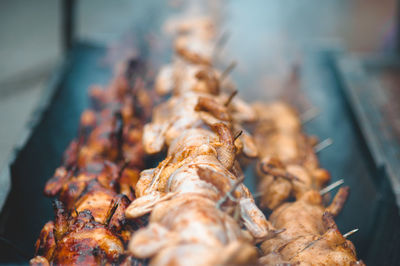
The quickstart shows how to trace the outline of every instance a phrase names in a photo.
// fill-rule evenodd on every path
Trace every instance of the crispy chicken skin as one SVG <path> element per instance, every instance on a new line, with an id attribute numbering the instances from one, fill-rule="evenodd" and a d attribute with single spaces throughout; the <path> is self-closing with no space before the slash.
<path id="1" fill-rule="evenodd" d="M 133 79 L 140 64 L 137 60 L 133 60 L 128 63 L 126 71 L 120 71 L 105 91 L 95 86 L 91 91 L 91 95 L 94 109 L 84 111 L 82 115 L 78 139 L 72 141 L 65 153 L 61 166 L 57 168 L 54 175 L 46 184 L 44 192 L 47 196 L 58 197 L 54 204 L 55 214 L 55 220 L 49 222 L 44 226 L 36 243 L 35 258 L 31 260 L 31 264 L 36 265 L 46 264 L 57 265 L 91 265 L 121 263 L 124 256 L 126 262 L 136 262 L 131 258 L 126 257 L 124 251 L 133 229 L 140 225 L 139 220 L 129 224 L 125 217 L 125 209 L 135 197 L 135 186 L 138 180 L 140 171 L 144 167 L 143 156 L 142 136 L 143 122 L 148 116 L 148 107 L 149 101 L 143 96 L 137 97 L 145 88 L 135 86 L 140 78 Z"/>
<path id="2" fill-rule="evenodd" d="M 109 263 L 117 260 L 124 249 L 123 239 L 120 235 L 125 218 L 124 211 L 127 206 L 130 202 L 125 196 L 121 195 L 116 197 L 108 209 L 113 209 L 114 204 L 118 204 L 116 208 L 113 212 L 109 212 L 102 222 L 97 222 L 91 214 L 91 211 L 87 209 L 76 214 L 75 217 L 71 216 L 60 201 L 55 201 L 54 206 L 56 217 L 54 223 L 50 222 L 44 227 L 36 244 L 36 254 L 40 254 L 40 256 L 53 264 L 60 265 L 90 265 L 104 263 Z"/>
<path id="3" fill-rule="evenodd" d="M 348 188 L 341 188 L 332 203 L 328 208 L 324 208 L 322 204 L 322 199 L 319 192 L 312 190 L 304 194 L 301 199 L 294 202 L 283 204 L 273 212 L 269 218 L 272 224 L 277 228 L 284 228 L 285 230 L 274 238 L 265 241 L 261 246 L 264 256 L 259 259 L 260 264 L 265 265 L 276 265 L 286 263 L 292 265 L 362 265 L 363 263 L 357 260 L 355 249 L 352 243 L 343 236 L 338 229 L 333 219 L 334 215 L 328 211 L 332 205 L 337 205 L 339 201 L 342 203 L 339 209 L 335 207 L 338 213 L 345 202 L 341 198 L 347 198 Z"/>
<path id="4" fill-rule="evenodd" d="M 168 31 L 177 36 L 176 38 L 179 43 L 178 55 L 172 63 L 161 68 L 155 82 L 155 88 L 158 94 L 163 95 L 171 92 L 172 96 L 165 102 L 155 107 L 151 123 L 145 125 L 143 136 L 144 149 L 147 153 L 152 154 L 160 152 L 179 136 L 182 131 L 192 128 L 203 128 L 210 124 L 227 121 L 231 129 L 244 132 L 236 141 L 246 157 L 254 157 L 258 154 L 254 142 L 250 135 L 239 126 L 244 122 L 251 122 L 257 118 L 253 108 L 238 97 L 230 98 L 234 92 L 225 90 L 231 86 L 229 79 L 222 76 L 221 72 L 213 68 L 211 62 L 203 63 L 210 60 L 213 52 L 206 47 L 216 38 L 215 26 L 210 18 L 197 18 L 191 17 L 190 19 L 178 20 L 173 20 L 168 27 Z M 198 26 L 197 21 L 201 21 Z"/>
<path id="5" fill-rule="evenodd" d="M 325 170 L 320 168 L 313 146 L 316 140 L 302 133 L 300 118 L 292 108 L 284 103 L 277 102 L 269 105 L 257 104 L 253 106 L 259 115 L 259 119 L 255 131 L 255 140 L 259 149 L 260 160 L 258 163 L 257 172 L 260 179 L 259 190 L 261 194 L 261 206 L 273 210 L 269 218 L 270 222 L 280 233 L 262 243 L 261 248 L 263 256 L 259 260 L 259 265 L 363 265 L 362 261 L 358 261 L 353 244 L 342 236 L 335 223 L 333 217 L 339 214 L 349 194 L 349 187 L 340 188 L 330 205 L 325 208 L 319 191 L 329 179 L 329 173 Z"/>
<path id="6" fill-rule="evenodd" d="M 118 70 L 115 77 L 106 90 L 96 86 L 91 89 L 92 109 L 83 112 L 78 136 L 67 148 L 61 165 L 47 183 L 43 192 L 48 196 L 57 198 L 53 203 L 55 219 L 45 224 L 35 245 L 35 257 L 29 262 L 33 265 L 161 265 L 364 265 L 357 257 L 353 244 L 340 233 L 333 218 L 341 212 L 349 193 L 348 187 L 340 188 L 330 204 L 326 207 L 319 190 L 330 180 L 329 173 L 320 167 L 314 148 L 317 139 L 303 134 L 299 117 L 295 110 L 285 103 L 259 104 L 249 105 L 238 97 L 233 83 L 227 76 L 230 70 L 220 71 L 214 67 L 218 42 L 218 30 L 213 19 L 205 16 L 189 16 L 167 21 L 164 30 L 173 36 L 174 57 L 171 63 L 161 67 L 154 81 L 154 90 L 160 97 L 170 93 L 170 97 L 153 108 L 152 99 L 147 92 L 143 62 L 133 59 Z M 245 177 L 241 168 L 248 158 L 258 158 L 256 169 L 260 181 L 261 207 L 271 210 L 269 221 L 258 207 L 248 188 L 243 183 Z M 144 156 L 153 154 L 166 155 L 156 168 L 145 169 Z M 245 130 L 245 123 L 254 123 L 254 137 Z"/>
<path id="7" fill-rule="evenodd" d="M 206 129 L 188 129 L 169 146 L 167 159 L 156 168 L 147 170 L 142 173 L 136 188 L 137 198 L 128 208 L 126 212 L 127 218 L 137 218 L 151 211 L 149 225 L 134 234 L 129 246 L 133 255 L 142 258 L 153 257 L 151 263 L 155 265 L 167 265 L 173 261 L 177 265 L 183 265 L 192 259 L 200 265 L 221 264 L 226 259 L 218 254 L 224 254 L 226 249 L 230 249 L 233 244 L 240 245 L 249 252 L 248 262 L 253 261 L 257 251 L 250 249 L 251 244 L 239 225 L 228 213 L 238 208 L 240 221 L 252 235 L 254 239 L 262 240 L 267 237 L 271 229 L 268 222 L 255 204 L 245 185 L 241 184 L 232 192 L 233 196 L 232 200 L 221 201 L 228 191 L 232 189 L 239 177 L 235 176 L 227 167 L 232 167 L 232 163 L 221 160 L 225 155 L 219 158 L 218 149 L 222 140 L 226 135 L 222 134 L 218 136 Z M 208 248 L 211 252 L 207 257 L 202 257 Z M 230 145 L 234 147 L 231 138 Z M 230 157 L 235 155 L 234 150 Z M 179 255 L 185 251 L 185 255 Z M 218 204 L 222 204 L 219 209 Z"/>
<path id="8" fill-rule="evenodd" d="M 126 210 L 127 218 L 136 219 L 150 213 L 149 224 L 134 233 L 129 245 L 129 250 L 134 257 L 150 260 L 150 265 L 246 265 L 256 263 L 258 254 L 254 244 L 275 235 L 272 227 L 255 203 L 249 191 L 242 183 L 244 177 L 236 158 L 240 153 L 252 158 L 258 154 L 251 136 L 246 132 L 237 135 L 241 122 L 254 120 L 255 115 L 251 107 L 236 98 L 230 100 L 230 93 L 224 93 L 221 84 L 221 74 L 212 68 L 210 44 L 214 33 L 207 34 L 195 24 L 188 23 L 180 29 L 176 39 L 175 46 L 178 57 L 173 63 L 161 69 L 156 82 L 156 90 L 161 94 L 172 92 L 171 98 L 155 107 L 151 122 L 145 125 L 143 137 L 144 149 L 149 154 L 160 152 L 166 146 L 168 156 L 155 168 L 142 171 L 135 189 L 136 198 Z"/>
<path id="9" fill-rule="evenodd" d="M 257 169 L 257 173 L 260 179 L 260 192 L 263 194 L 261 198 L 261 206 L 265 208 L 274 209 L 291 197 L 300 198 L 302 194 L 310 189 L 320 190 L 330 179 L 330 175 L 326 170 L 319 167 L 318 159 L 312 147 L 316 144 L 315 138 L 307 136 L 301 132 L 301 122 L 297 113 L 287 104 L 280 102 L 276 102 L 268 105 L 259 103 L 252 105 L 258 115 L 258 121 L 254 133 L 255 142 L 258 148 L 260 158 Z"/>

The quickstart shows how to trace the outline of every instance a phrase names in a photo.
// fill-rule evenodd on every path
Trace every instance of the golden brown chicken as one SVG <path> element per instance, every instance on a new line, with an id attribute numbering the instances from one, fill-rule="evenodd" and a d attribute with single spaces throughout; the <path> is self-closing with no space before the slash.
<path id="1" fill-rule="evenodd" d="M 317 157 L 314 151 L 315 139 L 307 136 L 301 132 L 301 121 L 296 112 L 289 106 L 283 103 L 277 102 L 269 105 L 259 104 L 254 105 L 259 117 L 259 121 L 255 130 L 255 140 L 259 149 L 260 160 L 258 164 L 258 175 L 261 179 L 259 187 L 261 194 L 261 206 L 274 210 L 268 219 L 276 229 L 281 231 L 278 235 L 263 242 L 261 246 L 263 256 L 258 261 L 262 265 L 362 265 L 362 261 L 358 261 L 353 244 L 342 235 L 334 222 L 333 217 L 339 214 L 348 196 L 348 188 L 341 188 L 329 206 L 325 209 L 320 191 L 323 186 L 329 179 L 329 173 L 325 170 L 320 168 Z M 294 198 L 294 202 L 287 201 Z"/>
<path id="2" fill-rule="evenodd" d="M 254 133 L 254 137 L 256 144 L 259 149 L 259 156 L 260 160 L 257 169 L 257 173 L 260 178 L 261 206 L 271 209 L 274 209 L 291 197 L 299 198 L 302 194 L 310 189 L 320 190 L 330 179 L 330 175 L 326 170 L 319 167 L 318 160 L 313 148 L 316 143 L 316 138 L 304 135 L 301 130 L 301 122 L 297 113 L 287 104 L 281 102 L 278 102 L 267 105 L 263 104 L 255 104 L 254 107 L 259 117 Z"/>
<path id="3" fill-rule="evenodd" d="M 130 224 L 125 220 L 125 209 L 135 197 L 135 186 L 138 180 L 140 170 L 144 167 L 143 149 L 141 144 L 143 123 L 147 116 L 149 100 L 145 97 L 136 97 L 139 93 L 143 94 L 144 87 L 137 87 L 138 78 L 133 70 L 138 70 L 138 62 L 134 60 L 128 64 L 126 72 L 120 71 L 107 89 L 103 90 L 95 86 L 91 91 L 94 110 L 83 111 L 78 139 L 71 142 L 64 155 L 62 166 L 56 169 L 54 176 L 47 183 L 44 191 L 47 196 L 59 196 L 54 205 L 56 218 L 45 225 L 36 244 L 36 257 L 31 260 L 31 264 L 95 265 L 100 264 L 121 263 L 125 260 L 135 261 L 125 256 L 124 251 L 134 227 L 141 223 L 140 220 Z"/>
<path id="4" fill-rule="evenodd" d="M 265 265 L 280 265 L 284 264 L 297 265 L 363 265 L 363 262 L 357 260 L 356 252 L 353 244 L 342 235 L 338 229 L 333 219 L 340 211 L 348 195 L 348 188 L 341 188 L 336 195 L 331 204 L 327 208 L 323 208 L 322 199 L 319 192 L 314 190 L 307 191 L 298 201 L 283 204 L 274 211 L 269 218 L 272 224 L 278 229 L 284 229 L 284 231 L 273 238 L 265 241 L 261 246 L 264 256 L 259 259 L 260 264 Z"/>
<path id="5" fill-rule="evenodd" d="M 80 212 L 76 212 L 72 217 L 60 201 L 54 201 L 54 207 L 56 216 L 54 222 L 48 222 L 42 230 L 39 238 L 36 244 L 36 254 L 44 258 L 49 262 L 56 265 L 96 265 L 106 263 L 117 262 L 124 249 L 124 237 L 130 237 L 123 234 L 122 226 L 125 222 L 124 210 L 130 202 L 124 195 L 120 195 L 113 198 L 104 218 L 101 222 L 97 222 L 92 215 L 90 210 L 86 209 Z M 36 258 L 32 260 L 32 264 L 35 264 Z"/>
<path id="6" fill-rule="evenodd" d="M 144 262 L 154 265 L 332 265 L 363 265 L 357 258 L 354 247 L 339 231 L 333 219 L 340 211 L 347 197 L 348 188 L 341 188 L 330 205 L 325 209 L 319 191 L 329 179 L 329 173 L 320 167 L 313 147 L 317 140 L 302 134 L 300 118 L 290 106 L 280 103 L 250 106 L 236 96 L 233 83 L 227 76 L 227 71 L 222 72 L 212 67 L 215 59 L 217 28 L 210 17 L 191 17 L 170 22 L 165 28 L 175 36 L 174 46 L 176 54 L 172 63 L 161 68 L 155 82 L 155 91 L 160 95 L 173 94 L 168 100 L 154 108 L 151 121 L 144 126 L 151 113 L 151 97 L 146 93 L 143 66 L 141 60 L 132 60 L 123 68 L 119 68 L 116 77 L 107 88 L 93 87 L 91 93 L 93 108 L 82 113 L 79 137 L 69 145 L 61 165 L 45 186 L 45 195 L 59 197 L 54 203 L 55 219 L 44 226 L 36 243 L 36 257 L 31 260 L 32 265 L 85 265 L 110 264 L 139 265 Z M 257 206 L 249 190 L 243 183 L 244 178 L 238 158 L 243 155 L 252 158 L 259 156 L 257 171 L 261 179 L 262 205 L 273 211 L 269 221 Z M 166 157 L 157 167 L 144 170 L 144 154 L 154 154 L 166 150 Z M 254 139 L 243 127 L 243 123 L 257 121 Z M 255 246 L 261 242 L 261 251 Z"/>
<path id="7" fill-rule="evenodd" d="M 134 234 L 128 248 L 135 257 L 146 259 L 150 258 L 150 265 L 222 265 L 255 264 L 258 256 L 254 243 L 274 236 L 275 232 L 263 214 L 257 207 L 249 191 L 243 184 L 243 175 L 236 159 L 237 155 L 244 153 L 248 156 L 255 156 L 257 151 L 251 137 L 245 133 L 240 137 L 232 130 L 238 130 L 241 120 L 252 120 L 256 116 L 251 108 L 236 98 L 232 100 L 228 93 L 223 94 L 220 82 L 222 76 L 211 67 L 210 34 L 206 34 L 201 30 L 195 30 L 197 25 L 188 23 L 181 27 L 186 30 L 177 37 L 176 47 L 178 58 L 175 62 L 160 71 L 156 85 L 157 91 L 162 94 L 173 91 L 172 97 L 155 108 L 151 122 L 145 126 L 143 138 L 145 152 L 156 153 L 167 147 L 167 157 L 155 168 L 142 171 L 136 187 L 136 198 L 126 210 L 126 217 L 136 219 L 150 213 L 149 224 Z"/>
<path id="8" fill-rule="evenodd" d="M 273 235 L 271 227 L 260 210 L 256 207 L 251 195 L 245 186 L 238 182 L 239 177 L 232 173 L 235 166 L 234 158 L 236 152 L 233 143 L 233 137 L 226 125 L 222 124 L 213 125 L 216 134 L 205 129 L 188 129 L 171 144 L 168 151 L 168 157 L 156 168 L 147 170 L 142 173 L 136 188 L 137 197 L 127 209 L 126 214 L 128 218 L 138 218 L 151 211 L 149 225 L 135 233 L 130 243 L 130 249 L 134 256 L 141 258 L 153 257 L 151 263 L 155 265 L 186 265 L 190 260 L 192 265 L 219 265 L 229 263 L 253 263 L 257 253 L 251 244 L 253 240 L 262 240 Z M 232 254 L 227 252 L 234 246 L 249 253 L 241 253 L 243 261 L 235 261 L 229 260 Z M 237 211 L 238 220 L 234 220 L 229 214 Z M 239 224 L 243 224 L 250 234 L 241 231 Z"/>

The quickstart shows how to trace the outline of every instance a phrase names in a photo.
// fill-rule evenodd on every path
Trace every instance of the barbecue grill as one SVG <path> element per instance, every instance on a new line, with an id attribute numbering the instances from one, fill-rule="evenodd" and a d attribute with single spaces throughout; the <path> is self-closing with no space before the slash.
<path id="1" fill-rule="evenodd" d="M 360 231 L 350 238 L 357 248 L 358 255 L 368 265 L 395 265 L 400 259 L 397 250 L 400 246 L 399 212 L 400 182 L 399 134 L 394 125 L 396 110 L 388 110 L 388 106 L 395 108 L 397 92 L 389 85 L 396 86 L 395 74 L 398 73 L 398 60 L 386 58 L 350 56 L 339 49 L 326 47 L 305 50 L 299 69 L 301 80 L 301 92 L 311 105 L 320 109 L 320 115 L 305 125 L 305 129 L 308 134 L 317 135 L 320 139 L 331 138 L 335 142 L 332 146 L 320 152 L 319 156 L 322 166 L 331 172 L 333 182 L 343 178 L 351 190 L 351 195 L 337 221 L 342 233 L 358 227 Z M 106 47 L 88 42 L 72 42 L 73 36 L 71 24 L 72 7 L 67 4 L 66 28 L 66 46 L 68 51 L 65 61 L 58 69 L 51 80 L 39 106 L 26 130 L 25 137 L 11 157 L 9 166 L 2 173 L 2 180 L 10 180 L 11 186 L 9 192 L 6 184 L 0 188 L 1 192 L 7 195 L 0 216 L 0 240 L 1 263 L 27 263 L 33 252 L 35 242 L 43 225 L 53 217 L 50 199 L 43 196 L 42 191 L 45 183 L 52 175 L 59 163 L 63 153 L 69 142 L 76 136 L 81 112 L 88 106 L 89 102 L 87 87 L 92 84 L 106 84 L 111 76 L 111 67 L 103 62 L 107 52 Z M 134 31 L 137 46 L 140 56 L 156 69 L 157 64 L 148 41 L 145 37 L 148 32 L 160 28 L 160 20 L 153 20 L 146 24 L 146 28 L 137 27 Z M 254 193 L 255 183 L 252 168 L 246 170 L 246 183 Z M 250 72 L 246 74 L 246 80 L 260 78 Z M 161 53 L 158 60 L 168 57 L 168 53 Z M 242 75 L 236 74 L 235 79 L 241 83 Z M 170 12 L 165 8 L 164 13 Z M 235 47 L 229 47 L 234 51 Z"/>

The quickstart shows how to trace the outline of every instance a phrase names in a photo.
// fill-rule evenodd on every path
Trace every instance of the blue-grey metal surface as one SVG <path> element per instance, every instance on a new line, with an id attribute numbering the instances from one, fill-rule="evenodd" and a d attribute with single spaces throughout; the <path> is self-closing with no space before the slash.
<path id="1" fill-rule="evenodd" d="M 375 161 L 366 139 L 358 125 L 357 117 L 353 113 L 348 101 L 343 92 L 346 84 L 335 66 L 333 53 L 327 52 L 308 53 L 304 63 L 302 89 L 313 104 L 321 110 L 321 115 L 306 126 L 307 132 L 318 136 L 322 139 L 329 137 L 333 139 L 334 144 L 319 154 L 321 164 L 331 172 L 333 181 L 341 178 L 345 179 L 345 184 L 350 186 L 350 196 L 343 211 L 337 220 L 341 232 L 347 232 L 354 228 L 360 228 L 358 233 L 350 237 L 357 249 L 359 256 L 369 265 L 396 265 L 399 260 L 398 252 L 400 231 L 399 225 L 400 221 L 397 205 L 386 173 Z"/>
<path id="2" fill-rule="evenodd" d="M 398 99 L 389 97 L 388 90 L 380 79 L 380 74 L 391 68 L 399 68 L 399 58 L 395 56 L 375 55 L 357 55 L 342 54 L 335 58 L 335 68 L 341 81 L 343 90 L 360 128 L 360 136 L 364 137 L 366 145 L 373 159 L 373 167 L 378 170 L 378 174 L 375 178 L 375 186 L 378 192 L 376 217 L 372 224 L 371 233 L 374 233 L 374 242 L 366 255 L 374 265 L 398 265 L 400 258 L 398 251 L 400 244 L 400 223 L 398 206 L 400 202 L 400 141 L 394 130 L 395 122 L 393 118 L 389 118 L 385 112 L 399 104 Z M 369 202 L 371 195 L 366 192 L 363 196 L 366 200 L 364 208 L 370 208 Z M 400 114 L 396 113 L 395 119 L 399 119 Z M 387 196 L 393 192 L 394 195 Z M 396 94 L 390 96 L 396 97 Z"/>
<path id="3" fill-rule="evenodd" d="M 389 177 L 395 194 L 397 199 L 397 203 L 400 207 L 400 140 L 395 128 L 395 123 L 399 121 L 400 114 L 394 114 L 394 118 L 388 117 L 387 113 L 390 109 L 394 109 L 400 99 L 392 98 L 400 94 L 391 95 L 388 88 L 382 82 L 380 75 L 391 68 L 395 69 L 399 69 L 399 61 L 397 57 L 378 56 L 340 56 L 337 61 L 337 67 L 345 83 L 345 92 L 349 99 L 354 112 L 360 122 L 360 126 L 363 134 L 367 140 L 373 156 L 377 165 L 385 170 Z"/>
<path id="4" fill-rule="evenodd" d="M 51 199 L 45 197 L 42 192 L 45 183 L 52 175 L 55 169 L 59 164 L 63 153 L 69 143 L 76 135 L 78 129 L 80 114 L 88 105 L 88 86 L 95 84 L 103 84 L 107 82 L 110 76 L 110 69 L 101 64 L 105 54 L 104 48 L 86 44 L 82 44 L 74 47 L 71 51 L 65 66 L 60 69 L 56 83 L 52 83 L 49 90 L 54 92 L 46 109 L 41 116 L 24 146 L 19 149 L 11 166 L 12 188 L 0 217 L 0 232 L 3 237 L 13 242 L 17 247 L 28 255 L 32 255 L 35 241 L 43 225 L 54 216 L 51 205 Z M 22 259 L 14 250 L 0 241 L 0 262 L 16 262 Z"/>

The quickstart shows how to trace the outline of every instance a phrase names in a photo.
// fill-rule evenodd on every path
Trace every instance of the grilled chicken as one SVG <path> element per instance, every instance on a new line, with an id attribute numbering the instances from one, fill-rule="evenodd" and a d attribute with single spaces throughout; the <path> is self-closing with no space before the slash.
<path id="1" fill-rule="evenodd" d="M 233 143 L 233 138 L 227 126 L 221 123 L 212 125 L 217 134 L 205 129 L 188 129 L 172 143 L 168 150 L 168 157 L 156 168 L 143 171 L 136 187 L 137 199 L 133 201 L 126 211 L 127 218 L 138 218 L 151 211 L 149 225 L 135 233 L 130 243 L 130 249 L 134 256 L 141 258 L 153 257 L 152 261 L 153 265 L 167 265 L 173 262 L 177 265 L 184 265 L 189 261 L 198 265 L 223 264 L 231 261 L 225 256 L 232 246 L 249 251 L 249 256 L 242 254 L 246 259 L 243 263 L 253 262 L 257 252 L 250 248 L 251 244 L 246 233 L 242 232 L 240 225 L 242 223 L 255 240 L 261 240 L 270 236 L 272 229 L 262 213 L 255 205 L 250 193 L 243 184 L 239 184 L 235 190 L 234 187 L 240 177 L 233 174 L 235 165 L 234 157 L 236 152 Z M 232 218 L 228 213 L 233 213 L 237 210 L 240 223 Z M 231 198 L 224 200 L 224 197 L 233 189 Z M 207 249 L 211 252 L 206 256 Z"/>
<path id="2" fill-rule="evenodd" d="M 226 76 L 229 71 L 218 71 L 213 65 L 217 42 L 217 29 L 212 18 L 192 16 L 169 21 L 164 29 L 175 37 L 174 46 L 176 54 L 172 63 L 161 67 L 154 84 L 155 92 L 161 96 L 171 94 L 170 98 L 154 108 L 150 123 L 144 125 L 152 110 L 152 101 L 145 89 L 143 66 L 141 60 L 131 60 L 124 68 L 119 68 L 116 76 L 106 90 L 96 86 L 91 89 L 92 109 L 83 112 L 78 138 L 71 142 L 65 153 L 62 164 L 45 186 L 45 195 L 59 198 L 54 201 L 55 220 L 45 224 L 36 243 L 35 257 L 31 261 L 31 265 L 87 265 L 108 264 L 139 265 L 143 262 L 157 265 L 364 265 L 357 258 L 353 244 L 340 233 L 333 219 L 341 210 L 348 196 L 348 188 L 341 188 L 329 206 L 325 207 L 319 191 L 330 179 L 329 173 L 320 167 L 314 148 L 317 140 L 302 133 L 300 118 L 291 107 L 283 103 L 249 105 L 236 96 L 235 84 Z M 260 178 L 261 206 L 273 210 L 269 221 L 257 206 L 247 187 L 243 184 L 244 176 L 239 161 L 243 165 L 244 157 L 253 158 L 258 156 L 257 173 Z M 155 154 L 166 150 L 165 159 L 154 168 L 144 170 L 144 154 Z M 244 129 L 244 123 L 256 122 L 254 137 Z M 260 243 L 261 250 L 255 246 Z"/>
<path id="3" fill-rule="evenodd" d="M 348 188 L 341 188 L 338 192 L 330 206 L 324 209 L 319 191 L 311 190 L 303 194 L 301 198 L 294 202 L 284 203 L 273 212 L 269 218 L 272 224 L 278 229 L 284 229 L 284 231 L 275 237 L 264 242 L 261 246 L 264 256 L 259 259 L 260 264 L 265 265 L 280 265 L 284 264 L 295 265 L 363 265 L 362 261 L 357 260 L 356 252 L 353 244 L 342 235 L 338 229 L 333 219 L 340 211 L 348 194 Z"/>
<path id="4" fill-rule="evenodd" d="M 109 263 L 118 261 L 119 257 L 124 251 L 124 237 L 130 237 L 124 234 L 122 226 L 125 222 L 124 210 L 130 202 L 125 195 L 120 195 L 113 198 L 104 218 L 101 222 L 97 222 L 93 216 L 90 209 L 86 209 L 80 212 L 77 211 L 72 217 L 60 201 L 56 200 L 54 206 L 56 216 L 54 222 L 50 222 L 45 225 L 36 244 L 36 253 L 55 265 L 96 265 L 104 263 Z M 38 263 L 36 257 L 30 262 L 33 264 Z"/>
<path id="5" fill-rule="evenodd" d="M 254 107 L 259 117 L 254 134 L 255 143 L 259 149 L 259 154 L 260 160 L 258 164 L 257 171 L 260 181 L 261 203 L 262 207 L 274 209 L 291 197 L 300 198 L 302 194 L 310 189 L 320 190 L 330 179 L 330 175 L 326 170 L 319 167 L 319 163 L 313 148 L 316 143 L 315 138 L 304 135 L 301 131 L 301 123 L 298 115 L 291 107 L 286 104 L 279 102 L 268 105 L 262 104 L 255 104 Z"/>
<path id="6" fill-rule="evenodd" d="M 56 169 L 54 176 L 47 182 L 44 192 L 47 196 L 58 197 L 54 204 L 55 212 L 55 220 L 47 223 L 42 230 L 36 244 L 36 257 L 31 260 L 31 264 L 95 265 L 99 264 L 120 263 L 126 258 L 124 251 L 132 231 L 140 225 L 140 220 L 129 224 L 125 218 L 125 209 L 135 197 L 135 186 L 138 180 L 140 171 L 144 166 L 142 139 L 143 122 L 146 118 L 149 101 L 136 96 L 145 88 L 132 85 L 138 83 L 131 79 L 134 73 L 127 74 L 130 67 L 136 69 L 139 63 L 134 60 L 129 63 L 126 73 L 120 72 L 105 91 L 95 86 L 91 91 L 93 109 L 84 111 L 81 117 L 81 122 L 78 139 L 71 142 L 64 155 L 62 165 Z"/>
<path id="7" fill-rule="evenodd" d="M 348 196 L 348 187 L 339 189 L 331 204 L 325 208 L 319 191 L 329 179 L 329 173 L 319 167 L 319 163 L 313 148 L 316 142 L 314 138 L 306 136 L 302 132 L 300 119 L 296 112 L 289 106 L 283 103 L 278 102 L 269 105 L 255 104 L 254 106 L 259 116 L 259 121 L 255 130 L 255 139 L 259 150 L 260 160 L 258 164 L 258 175 L 261 180 L 259 187 L 261 194 L 261 206 L 274 210 L 268 219 L 280 233 L 274 237 L 263 242 L 261 246 L 263 256 L 259 260 L 259 265 L 363 265 L 362 261 L 358 261 L 353 244 L 340 233 L 333 219 L 341 210 Z M 292 197 L 295 201 L 289 201 Z"/>
<path id="8" fill-rule="evenodd" d="M 189 23 L 181 27 L 186 29 L 178 35 L 176 45 L 178 57 L 175 62 L 161 69 L 156 84 L 157 91 L 162 94 L 172 92 L 171 98 L 155 108 L 151 123 L 145 125 L 143 139 L 145 152 L 156 153 L 167 147 L 167 157 L 155 168 L 143 171 L 136 186 L 136 198 L 126 210 L 127 218 L 136 219 L 150 213 L 149 225 L 134 233 L 128 248 L 134 256 L 143 259 L 151 258 L 150 265 L 226 265 L 255 263 L 258 255 L 254 243 L 274 236 L 275 232 L 263 214 L 257 207 L 249 191 L 242 183 L 244 177 L 236 159 L 237 155 L 247 152 L 247 156 L 255 156 L 257 151 L 251 137 L 247 132 L 235 138 L 241 121 L 254 119 L 255 115 L 251 107 L 239 100 L 231 99 L 229 93 L 224 93 L 220 83 L 221 75 L 211 67 L 210 34 L 206 34 L 201 30 L 196 30 L 197 23 L 193 25 Z M 241 116 L 234 114 L 241 112 Z"/>

